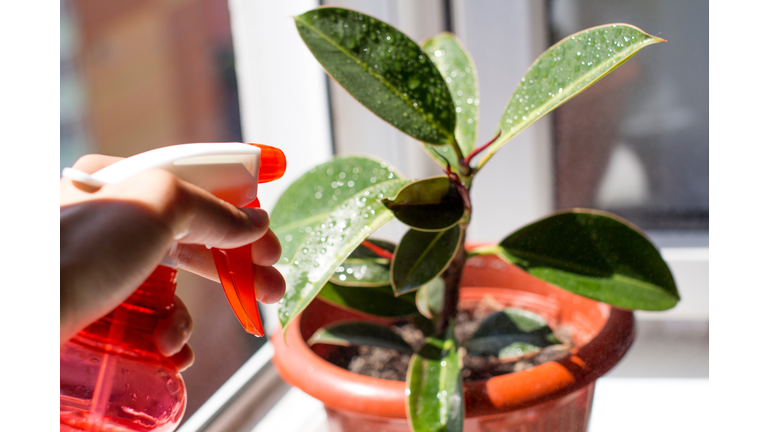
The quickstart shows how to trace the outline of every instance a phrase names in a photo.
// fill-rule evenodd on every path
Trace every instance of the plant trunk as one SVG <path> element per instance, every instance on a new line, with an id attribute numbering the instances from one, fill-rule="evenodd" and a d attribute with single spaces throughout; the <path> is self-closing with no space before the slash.
<path id="1" fill-rule="evenodd" d="M 461 226 L 461 234 L 458 251 L 442 276 L 445 284 L 445 289 L 443 309 L 436 327 L 436 334 L 443 334 L 451 322 L 455 321 L 455 318 L 458 311 L 459 291 L 459 287 L 466 258 L 465 242 L 466 234 L 466 226 Z"/>

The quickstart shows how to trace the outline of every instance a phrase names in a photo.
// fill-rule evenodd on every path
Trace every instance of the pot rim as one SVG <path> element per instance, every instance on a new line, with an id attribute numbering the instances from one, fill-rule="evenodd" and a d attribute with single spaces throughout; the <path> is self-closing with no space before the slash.
<path id="1" fill-rule="evenodd" d="M 634 336 L 634 317 L 631 311 L 611 307 L 610 312 L 602 329 L 587 343 L 579 348 L 574 348 L 568 357 L 544 363 L 523 371 L 493 377 L 488 380 L 464 381 L 465 418 L 502 414 L 556 399 L 586 386 L 615 366 L 629 348 Z M 300 314 L 287 329 L 284 340 L 281 331 L 276 331 L 271 337 L 275 349 L 273 363 L 284 380 L 335 409 L 349 411 L 363 415 L 406 419 L 405 382 L 380 379 L 357 374 L 329 363 L 313 352 L 302 337 L 299 330 Z M 489 287 L 462 287 L 462 299 L 478 298 L 483 293 L 509 294 L 520 291 L 507 288 Z"/>

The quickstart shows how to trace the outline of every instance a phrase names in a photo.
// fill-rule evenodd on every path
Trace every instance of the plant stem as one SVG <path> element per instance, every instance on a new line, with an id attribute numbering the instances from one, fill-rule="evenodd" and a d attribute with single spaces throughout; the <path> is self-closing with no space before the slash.
<path id="1" fill-rule="evenodd" d="M 469 193 L 471 186 L 473 175 L 472 171 L 468 164 L 463 164 L 464 156 L 454 136 L 452 143 L 460 162 L 458 175 L 451 171 L 451 165 L 447 164 L 445 173 L 458 190 L 464 202 L 465 212 L 464 218 L 460 223 L 461 230 L 458 250 L 448 267 L 442 275 L 445 285 L 445 289 L 442 312 L 439 317 L 435 330 L 436 334 L 443 334 L 455 320 L 458 310 L 460 283 L 467 255 L 465 244 L 467 227 L 471 217 L 472 208 Z M 466 185 L 462 180 L 466 180 Z"/>
<path id="2" fill-rule="evenodd" d="M 461 163 L 464 159 L 465 156 L 462 151 L 454 135 L 452 139 L 451 144 L 454 150 L 459 161 L 459 170 L 460 170 L 459 174 L 464 177 L 468 177 L 472 174 L 469 166 Z"/>
<path id="3" fill-rule="evenodd" d="M 389 260 L 393 260 L 393 254 L 385 249 L 379 247 L 372 243 L 368 241 L 363 241 L 361 244 L 373 252 L 380 257 Z"/>
<path id="4" fill-rule="evenodd" d="M 443 309 L 436 326 L 436 334 L 442 334 L 448 327 L 451 321 L 455 319 L 458 311 L 459 291 L 459 286 L 466 259 L 465 239 L 466 235 L 466 225 L 461 225 L 460 244 L 456 254 L 442 276 L 445 283 L 445 289 Z"/>
<path id="5" fill-rule="evenodd" d="M 471 161 L 477 154 L 481 152 L 487 148 L 497 140 L 501 133 L 500 130 L 489 142 L 479 147 L 478 147 L 469 154 L 464 159 L 460 160 L 460 165 L 465 168 L 470 172 L 472 172 L 472 168 L 469 165 Z M 475 171 L 480 168 L 478 167 Z"/>

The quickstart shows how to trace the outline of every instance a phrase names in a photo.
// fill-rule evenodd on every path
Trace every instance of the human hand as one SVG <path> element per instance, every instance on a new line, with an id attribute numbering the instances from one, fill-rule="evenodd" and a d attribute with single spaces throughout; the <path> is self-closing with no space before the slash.
<path id="1" fill-rule="evenodd" d="M 185 305 L 177 295 L 174 299 L 174 308 L 167 318 L 161 319 L 153 334 L 155 344 L 161 354 L 169 358 L 179 371 L 187 369 L 194 361 L 194 354 L 191 348 L 187 342 L 192 333 L 193 321 L 191 316 Z"/>
<path id="2" fill-rule="evenodd" d="M 219 279 L 211 254 L 205 245 L 222 248 L 232 248 L 252 243 L 252 259 L 258 300 L 265 303 L 274 303 L 282 297 L 286 286 L 282 276 L 273 266 L 281 254 L 279 241 L 268 227 L 269 217 L 262 209 L 239 209 L 215 197 L 209 193 L 162 170 L 149 170 L 117 184 L 105 186 L 95 190 L 74 183 L 68 179 L 61 179 L 60 227 L 61 231 L 61 326 L 60 335 L 62 344 L 77 332 L 113 309 L 128 297 L 138 285 L 146 279 L 167 252 L 173 241 L 179 242 L 179 267 L 215 281 Z M 186 344 L 192 322 L 182 304 L 177 316 L 168 317 L 175 325 L 161 326 L 156 333 L 158 346 L 164 354 L 183 356 L 186 351 L 191 352 Z M 121 159 L 107 156 L 91 155 L 82 158 L 74 165 L 75 169 L 92 173 Z"/>

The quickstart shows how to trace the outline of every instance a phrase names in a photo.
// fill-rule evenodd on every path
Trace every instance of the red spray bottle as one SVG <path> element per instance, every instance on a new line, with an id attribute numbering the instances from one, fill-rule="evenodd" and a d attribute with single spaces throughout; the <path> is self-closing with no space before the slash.
<path id="1" fill-rule="evenodd" d="M 160 319 L 168 316 L 172 310 L 177 274 L 174 246 L 148 279 L 120 306 L 76 335 L 61 348 L 60 360 L 60 431 L 172 431 L 178 426 L 186 406 L 186 391 L 183 380 L 173 364 L 159 353 L 153 342 L 153 332 Z M 65 168 L 63 175 L 75 181 L 97 187 L 118 182 L 147 169 L 158 168 L 167 170 L 183 180 L 190 182 L 239 207 L 258 207 L 257 184 L 277 180 L 283 175 L 286 165 L 285 155 L 279 149 L 263 145 L 234 143 L 201 143 L 180 145 L 161 148 L 130 157 L 90 175 L 73 169 Z M 264 335 L 254 288 L 250 244 L 239 248 L 226 250 L 211 249 L 225 294 L 236 316 L 247 332 L 259 336 Z"/>

